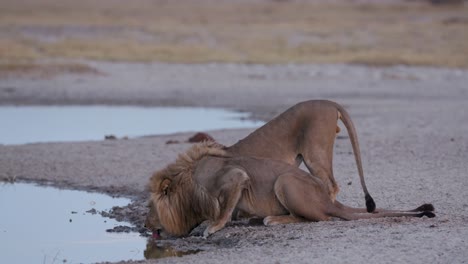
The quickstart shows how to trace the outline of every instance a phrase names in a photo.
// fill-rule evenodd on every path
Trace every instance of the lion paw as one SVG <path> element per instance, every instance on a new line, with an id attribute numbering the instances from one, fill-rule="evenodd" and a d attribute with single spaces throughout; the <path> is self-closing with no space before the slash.
<path id="1" fill-rule="evenodd" d="M 278 224 L 277 221 L 275 221 L 274 217 L 270 216 L 268 216 L 263 219 L 263 224 L 266 226 Z"/>
<path id="2" fill-rule="evenodd" d="M 220 229 L 221 229 L 221 228 L 215 225 L 213 226 L 211 225 L 207 227 L 203 233 L 203 238 L 205 239 L 209 237 L 211 235 L 216 232 Z"/>
<path id="3" fill-rule="evenodd" d="M 207 239 L 211 234 L 209 231 L 209 227 L 207 227 L 203 233 L 202 239 L 203 237 L 203 239 Z"/>

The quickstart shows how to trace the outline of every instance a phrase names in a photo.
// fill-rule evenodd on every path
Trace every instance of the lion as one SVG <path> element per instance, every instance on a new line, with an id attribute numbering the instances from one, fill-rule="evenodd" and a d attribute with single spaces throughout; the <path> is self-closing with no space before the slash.
<path id="1" fill-rule="evenodd" d="M 204 142 L 192 146 L 187 152 L 180 155 L 175 162 L 157 172 L 150 178 L 149 189 L 151 193 L 150 204 L 151 208 L 146 223 L 154 232 L 161 228 L 166 232 L 176 236 L 183 236 L 189 234 L 191 230 L 206 220 L 211 222 L 204 231 L 203 237 L 207 237 L 223 228 L 231 218 L 233 211 L 237 209 L 256 217 L 262 218 L 265 225 L 283 224 L 310 221 L 327 221 L 332 217 L 336 217 L 346 220 L 351 220 L 386 217 L 412 216 L 417 217 L 434 217 L 434 207 L 430 204 L 425 204 L 413 210 L 392 210 L 378 209 L 373 213 L 366 212 L 367 208 L 354 208 L 346 206 L 330 198 L 326 185 L 322 179 L 299 168 L 282 161 L 253 157 L 232 157 L 225 151 L 224 147 L 214 142 Z"/>
<path id="2" fill-rule="evenodd" d="M 353 150 L 361 185 L 365 195 L 366 207 L 368 212 L 374 211 L 376 206 L 365 184 L 360 151 L 356 130 L 350 116 L 342 106 L 334 102 L 325 100 L 311 100 L 296 104 L 249 135 L 235 144 L 225 149 L 231 156 L 246 156 L 278 160 L 298 166 L 303 162 L 311 174 L 321 178 L 332 200 L 336 199 L 339 188 L 334 177 L 332 165 L 334 142 L 336 135 L 341 129 L 336 125 L 339 118 L 347 129 Z"/>

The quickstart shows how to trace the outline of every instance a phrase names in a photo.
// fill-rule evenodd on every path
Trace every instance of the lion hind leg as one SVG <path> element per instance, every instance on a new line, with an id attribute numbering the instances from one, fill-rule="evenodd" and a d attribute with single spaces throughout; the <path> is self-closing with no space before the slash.
<path id="1" fill-rule="evenodd" d="M 378 213 L 391 212 L 408 212 L 406 213 L 413 212 L 423 212 L 425 211 L 430 212 L 434 211 L 434 206 L 431 204 L 424 204 L 414 209 L 400 210 L 384 209 L 380 208 L 376 208 L 374 212 Z M 338 207 L 338 208 L 346 211 L 350 213 L 368 213 L 367 208 L 358 208 L 347 206 L 336 200 L 335 199 L 334 204 L 334 205 Z"/>
<path id="2" fill-rule="evenodd" d="M 304 172 L 304 174 L 287 173 L 280 175 L 275 183 L 275 194 L 279 201 L 290 214 L 297 217 L 301 217 L 305 221 L 324 221 L 330 219 L 326 212 L 326 208 L 333 204 L 324 186 L 318 178 L 312 177 Z"/>
<path id="3" fill-rule="evenodd" d="M 331 167 L 331 161 L 327 162 L 312 161 L 309 159 L 304 159 L 304 162 L 309 171 L 313 175 L 318 178 L 322 180 L 326 187 L 327 192 L 332 201 L 336 200 L 336 197 L 340 189 L 333 175 L 333 171 Z M 330 163 L 330 166 L 325 166 L 326 163 Z"/>
<path id="4" fill-rule="evenodd" d="M 425 216 L 431 218 L 435 217 L 434 213 L 430 211 L 416 211 L 412 212 L 408 211 L 392 211 L 372 213 L 358 213 L 348 212 L 344 210 L 334 208 L 335 210 L 332 209 L 330 212 L 330 215 L 346 220 L 372 219 L 374 218 L 395 217 L 421 217 Z"/>
<path id="5" fill-rule="evenodd" d="M 282 215 L 278 216 L 268 216 L 263 219 L 264 226 L 265 225 L 267 226 L 272 225 L 284 224 L 295 223 L 303 222 L 307 221 L 303 218 L 297 216 L 291 215 Z"/>
<path id="6" fill-rule="evenodd" d="M 249 178 L 246 172 L 238 168 L 232 167 L 227 167 L 218 172 L 219 177 L 217 180 L 219 186 L 217 186 L 220 191 L 220 194 L 218 199 L 220 206 L 220 213 L 218 217 L 206 228 L 203 234 L 203 237 L 206 238 L 210 235 L 218 231 L 224 227 L 228 221 L 230 221 L 233 213 L 240 199 L 245 185 Z"/>

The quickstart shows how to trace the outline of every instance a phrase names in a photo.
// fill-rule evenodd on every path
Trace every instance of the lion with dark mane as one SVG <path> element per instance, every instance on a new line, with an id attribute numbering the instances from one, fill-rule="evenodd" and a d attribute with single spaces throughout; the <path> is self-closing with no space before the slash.
<path id="1" fill-rule="evenodd" d="M 379 209 L 374 213 L 368 213 L 366 208 L 354 208 L 346 206 L 331 198 L 323 180 L 296 167 L 281 161 L 251 157 L 232 157 L 223 146 L 212 141 L 193 145 L 186 153 L 180 154 L 176 161 L 160 171 L 156 172 L 150 179 L 149 188 L 151 193 L 150 210 L 146 223 L 153 231 L 163 228 L 166 232 L 179 236 L 186 235 L 195 227 L 206 220 L 211 220 L 203 235 L 206 237 L 224 227 L 227 222 L 231 220 L 232 213 L 236 209 L 256 217 L 262 218 L 265 225 L 281 224 L 308 221 L 325 221 L 333 217 L 349 220 L 385 217 L 412 216 L 419 217 L 425 216 L 434 217 L 432 204 L 425 204 L 413 210 L 389 210 Z"/>

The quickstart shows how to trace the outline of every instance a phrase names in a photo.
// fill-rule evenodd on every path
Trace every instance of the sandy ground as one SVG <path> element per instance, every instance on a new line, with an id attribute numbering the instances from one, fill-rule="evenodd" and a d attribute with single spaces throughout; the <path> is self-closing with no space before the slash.
<path id="1" fill-rule="evenodd" d="M 233 223 L 206 240 L 193 236 L 181 239 L 168 239 L 157 242 L 157 246 L 169 246 L 177 250 L 203 250 L 197 254 L 142 262 L 180 263 L 239 263 L 358 263 L 363 262 L 386 263 L 465 263 L 468 259 L 468 111 L 468 71 L 453 69 L 410 67 L 371 68 L 357 65 L 289 65 L 275 66 L 220 64 L 191 65 L 85 62 L 102 74 L 61 75 L 45 79 L 25 76 L 0 80 L 0 104 L 88 104 L 205 106 L 226 108 L 251 112 L 253 117 L 268 120 L 299 101 L 323 98 L 334 100 L 346 106 L 356 125 L 360 141 L 367 184 L 379 207 L 411 208 L 430 201 L 435 205 L 437 217 L 417 219 L 402 218 L 293 224 L 273 227 L 254 226 L 241 222 Z M 165 145 L 166 140 L 186 140 L 192 133 L 164 136 L 152 136 L 135 139 L 68 143 L 48 143 L 11 146 L 0 145 L 0 180 L 32 181 L 46 183 L 66 188 L 91 190 L 134 198 L 134 204 L 120 212 L 120 217 L 140 225 L 146 211 L 144 204 L 146 182 L 153 171 L 164 166 L 190 146 L 186 143 Z M 334 164 L 335 176 L 340 184 L 341 190 L 338 199 L 352 206 L 364 206 L 349 141 L 344 130 L 336 142 Z M 247 135 L 250 129 L 209 131 L 219 142 L 229 145 Z"/>

